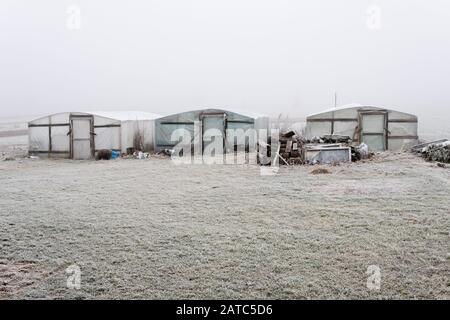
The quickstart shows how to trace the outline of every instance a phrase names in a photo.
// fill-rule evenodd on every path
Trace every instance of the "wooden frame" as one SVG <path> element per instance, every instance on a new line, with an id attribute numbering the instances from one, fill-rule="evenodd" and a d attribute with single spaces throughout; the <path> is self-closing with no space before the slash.
<path id="1" fill-rule="evenodd" d="M 212 112 L 210 113 L 200 113 L 199 118 L 201 122 L 201 138 L 202 144 L 201 142 L 202 150 L 202 155 L 205 146 L 204 143 L 204 124 L 203 119 L 209 117 L 215 117 L 219 118 L 220 116 L 223 117 L 223 147 L 225 151 L 225 142 L 227 126 L 227 114 L 224 112 Z"/>
<path id="2" fill-rule="evenodd" d="M 92 159 L 95 155 L 95 149 L 94 128 L 94 116 L 92 115 L 72 115 L 72 113 L 69 117 L 70 127 L 70 158 L 72 159 L 74 158 L 73 149 L 73 144 L 74 140 L 73 133 L 73 120 L 76 119 L 86 119 L 90 120 L 90 137 L 89 142 L 90 140 L 91 157 Z"/>
<path id="3" fill-rule="evenodd" d="M 254 121 L 248 120 L 227 120 L 227 123 L 236 123 L 249 124 L 253 124 L 254 126 Z"/>
<path id="4" fill-rule="evenodd" d="M 382 136 L 383 138 L 383 144 L 384 142 L 383 150 L 388 150 L 388 131 L 389 133 L 388 126 L 388 111 L 386 110 L 376 110 L 372 111 L 364 110 L 359 110 L 358 113 L 358 118 L 359 138 L 359 142 L 360 144 L 363 140 L 363 136 L 367 135 L 368 137 L 369 135 L 376 136 Z M 363 121 L 363 118 L 366 114 L 366 116 L 375 115 L 380 115 L 384 116 L 384 123 L 383 132 L 381 133 L 363 133 L 364 129 L 362 125 Z"/>
<path id="5" fill-rule="evenodd" d="M 34 127 L 55 127 L 66 126 L 70 126 L 70 123 L 60 123 L 58 124 L 28 124 L 28 126 L 29 128 Z"/>
<path id="6" fill-rule="evenodd" d="M 391 123 L 418 123 L 418 120 L 416 119 L 388 119 L 388 122 Z"/>
<path id="7" fill-rule="evenodd" d="M 332 121 L 341 122 L 357 122 L 358 120 L 358 118 L 318 118 L 316 119 L 307 119 L 307 122 L 334 122 Z"/>

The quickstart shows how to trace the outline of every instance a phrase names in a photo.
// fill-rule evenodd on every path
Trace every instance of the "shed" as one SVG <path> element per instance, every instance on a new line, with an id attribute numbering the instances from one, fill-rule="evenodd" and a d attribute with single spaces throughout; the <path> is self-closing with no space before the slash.
<path id="1" fill-rule="evenodd" d="M 155 148 L 157 152 L 167 148 L 173 148 L 178 142 L 172 140 L 172 135 L 176 129 L 186 129 L 191 135 L 192 140 L 199 138 L 194 136 L 194 133 L 202 138 L 194 141 L 200 141 L 203 150 L 210 139 L 205 139 L 205 134 L 208 129 L 214 129 L 222 135 L 224 140 L 225 152 L 231 150 L 237 143 L 234 138 L 227 137 L 227 129 L 242 129 L 245 131 L 248 129 L 256 129 L 254 130 L 266 129 L 268 133 L 269 122 L 269 118 L 264 115 L 251 113 L 244 111 L 217 109 L 200 109 L 174 114 L 160 118 L 155 121 Z M 199 125 L 199 130 L 194 130 L 194 123 Z"/>
<path id="2" fill-rule="evenodd" d="M 305 131 L 306 138 L 320 137 L 326 135 L 342 135 L 351 137 L 354 144 L 366 143 L 371 150 L 378 151 L 391 150 L 396 151 L 406 149 L 418 143 L 418 121 L 417 116 L 408 113 L 372 106 L 366 106 L 358 104 L 352 104 L 336 108 L 326 110 L 322 112 L 308 116 Z"/>
<path id="3" fill-rule="evenodd" d="M 45 156 L 78 159 L 90 159 L 94 157 L 96 151 L 103 149 L 109 149 L 125 153 L 133 148 L 153 150 L 154 144 L 154 120 L 160 116 L 152 113 L 133 111 L 124 111 L 100 112 L 66 112 L 53 114 L 36 119 L 28 123 L 29 145 L 29 153 Z"/>

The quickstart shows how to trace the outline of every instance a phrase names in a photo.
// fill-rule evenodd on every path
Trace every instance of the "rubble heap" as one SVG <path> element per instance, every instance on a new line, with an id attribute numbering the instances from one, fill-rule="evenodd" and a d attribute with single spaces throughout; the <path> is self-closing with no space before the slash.
<path id="1" fill-rule="evenodd" d="M 434 161 L 444 163 L 450 163 L 450 140 L 449 142 L 440 144 L 434 144 L 427 147 L 425 149 L 422 153 L 422 154 L 427 161 Z"/>
<path id="2" fill-rule="evenodd" d="M 412 147 L 411 151 L 421 154 L 427 161 L 433 161 L 445 163 L 450 163 L 450 142 L 446 139 L 439 140 L 423 143 L 417 145 Z"/>
<path id="3" fill-rule="evenodd" d="M 339 135 L 326 135 L 319 137 L 315 137 L 309 140 L 308 143 L 316 143 L 323 144 L 321 143 L 330 144 L 344 144 L 348 145 L 350 144 L 352 140 L 349 136 Z"/>
<path id="4" fill-rule="evenodd" d="M 294 131 L 290 131 L 285 133 L 281 133 L 279 139 L 279 155 L 284 159 L 280 161 L 280 164 L 287 164 L 291 165 L 298 164 L 304 164 L 304 148 L 305 140 L 302 138 L 297 136 Z M 285 159 L 286 163 L 283 161 Z"/>

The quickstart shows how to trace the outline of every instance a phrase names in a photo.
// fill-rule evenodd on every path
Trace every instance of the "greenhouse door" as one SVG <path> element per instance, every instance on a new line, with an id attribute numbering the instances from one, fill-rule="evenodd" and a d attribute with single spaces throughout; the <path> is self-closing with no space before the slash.
<path id="1" fill-rule="evenodd" d="M 216 139 L 222 139 L 222 146 L 224 146 L 225 132 L 225 123 L 226 115 L 222 113 L 215 113 L 213 114 L 204 114 L 201 116 L 202 122 L 202 150 L 204 150 L 209 144 L 213 143 L 217 145 Z"/>
<path id="2" fill-rule="evenodd" d="M 85 160 L 92 159 L 94 154 L 94 148 L 93 121 L 93 116 L 71 116 L 70 120 L 71 130 L 71 158 L 78 160 Z"/>
<path id="3" fill-rule="evenodd" d="M 366 143 L 370 150 L 379 151 L 383 151 L 387 149 L 387 136 L 386 132 L 387 124 L 387 113 L 385 112 L 375 111 L 377 112 L 360 112 L 359 117 L 359 127 L 361 128 L 361 132 L 360 141 Z"/>

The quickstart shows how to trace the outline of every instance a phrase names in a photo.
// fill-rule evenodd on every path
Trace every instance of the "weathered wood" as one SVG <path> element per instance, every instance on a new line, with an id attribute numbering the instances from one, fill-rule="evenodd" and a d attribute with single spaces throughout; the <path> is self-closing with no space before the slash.
<path id="1" fill-rule="evenodd" d="M 289 153 L 290 151 L 291 153 L 293 141 L 291 140 L 287 142 L 286 146 L 286 150 L 285 152 Z"/>
<path id="2" fill-rule="evenodd" d="M 291 151 L 290 154 L 291 157 L 300 157 L 300 152 L 298 151 Z"/>

